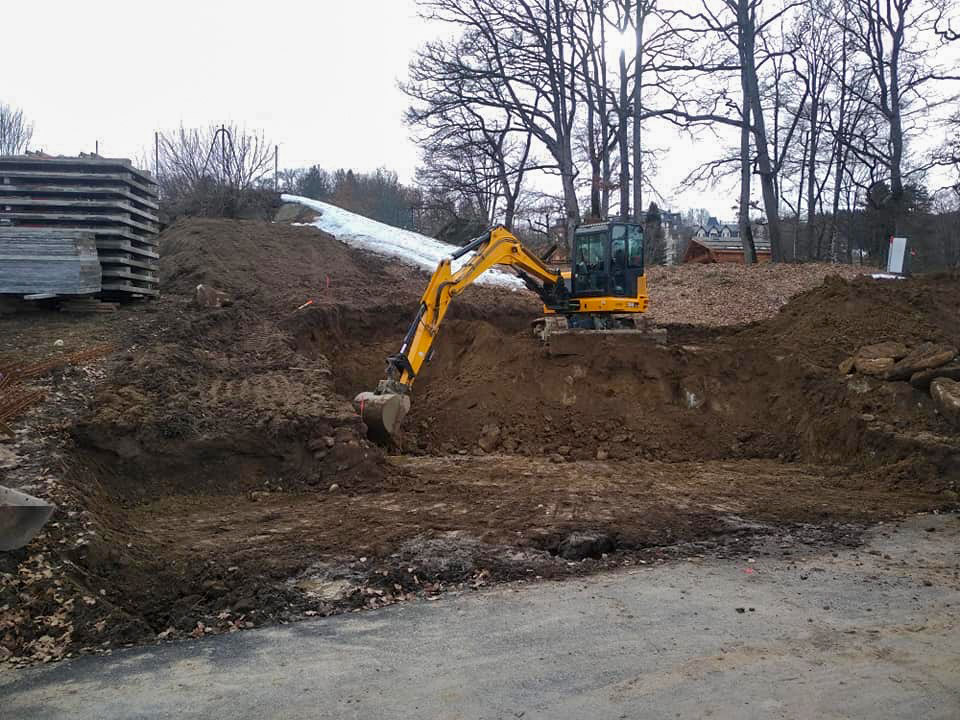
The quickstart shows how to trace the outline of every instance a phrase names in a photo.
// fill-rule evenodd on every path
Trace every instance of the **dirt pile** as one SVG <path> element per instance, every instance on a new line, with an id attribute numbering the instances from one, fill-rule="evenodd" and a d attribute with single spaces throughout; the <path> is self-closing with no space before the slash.
<path id="1" fill-rule="evenodd" d="M 835 276 L 851 280 L 865 271 L 858 267 L 825 263 L 779 264 L 768 263 L 752 266 L 724 263 L 720 264 L 688 264 L 677 266 L 654 266 L 646 270 L 651 301 L 649 315 L 654 322 L 662 324 L 685 324 L 705 326 L 735 326 L 763 320 L 773 316 L 796 295 L 820 286 L 827 277 Z"/>
<path id="2" fill-rule="evenodd" d="M 507 330 L 492 323 L 450 325 L 439 338 L 436 355 L 418 382 L 408 423 L 410 448 L 435 454 L 482 453 L 494 442 L 497 451 L 553 457 L 557 460 L 639 457 L 662 460 L 766 458 L 842 463 L 878 469 L 878 481 L 895 486 L 907 481 L 935 491 L 952 489 L 960 473 L 960 445 L 953 426 L 938 410 L 925 387 L 861 376 L 845 376 L 837 370 L 840 360 L 871 342 L 895 341 L 913 348 L 927 341 L 955 348 L 960 337 L 960 285 L 951 277 L 934 277 L 895 282 L 831 277 L 822 286 L 796 297 L 776 317 L 743 329 L 714 330 L 673 327 L 668 346 L 641 345 L 624 338 L 590 339 L 579 356 L 547 357 L 527 332 Z"/>

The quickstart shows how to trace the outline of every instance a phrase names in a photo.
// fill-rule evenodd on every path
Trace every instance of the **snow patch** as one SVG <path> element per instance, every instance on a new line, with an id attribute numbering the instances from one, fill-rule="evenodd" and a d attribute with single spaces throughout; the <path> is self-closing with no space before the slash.
<path id="1" fill-rule="evenodd" d="M 310 224 L 334 236 L 347 245 L 388 257 L 392 257 L 430 272 L 434 271 L 441 260 L 452 255 L 458 247 L 421 234 L 391 226 L 356 214 L 327 203 L 295 195 L 284 194 L 280 197 L 285 202 L 300 204 L 318 213 L 318 217 Z M 525 288 L 524 283 L 516 276 L 492 268 L 476 280 L 480 284 L 496 285 L 512 289 Z M 473 256 L 472 252 L 454 261 L 452 268 L 454 272 Z"/>

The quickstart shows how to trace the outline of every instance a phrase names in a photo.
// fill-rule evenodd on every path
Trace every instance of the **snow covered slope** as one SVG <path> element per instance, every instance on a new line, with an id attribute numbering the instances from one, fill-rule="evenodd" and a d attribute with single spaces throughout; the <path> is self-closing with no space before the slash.
<path id="1" fill-rule="evenodd" d="M 442 258 L 451 255 L 458 247 L 417 233 L 393 227 L 323 202 L 299 196 L 283 194 L 282 201 L 304 205 L 320 215 L 311 224 L 349 245 L 381 255 L 395 258 L 430 272 L 434 271 Z M 497 270 L 490 270 L 478 279 L 478 283 L 504 286 L 513 289 L 525 287 L 522 281 L 514 275 Z M 472 254 L 468 254 L 452 264 L 454 270 L 467 261 Z"/>

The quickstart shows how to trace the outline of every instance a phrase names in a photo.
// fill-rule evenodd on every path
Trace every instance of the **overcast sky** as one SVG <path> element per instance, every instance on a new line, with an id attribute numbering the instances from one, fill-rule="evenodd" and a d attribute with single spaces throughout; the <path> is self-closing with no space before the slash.
<path id="1" fill-rule="evenodd" d="M 4 67 L 0 84 L 0 100 L 22 107 L 35 123 L 33 147 L 55 155 L 93 151 L 98 140 L 101 154 L 135 158 L 152 146 L 153 131 L 233 121 L 263 130 L 279 146 L 281 167 L 312 165 L 370 170 L 383 166 L 397 170 L 402 180 L 411 181 L 419 157 L 401 117 L 407 100 L 397 88 L 414 49 L 446 29 L 417 19 L 414 0 L 191 0 L 170 0 L 150 4 L 129 0 L 34 0 L 4 3 Z M 694 149 L 686 142 L 674 147 L 656 185 L 667 195 L 694 161 Z M 720 194 L 685 193 L 670 198 L 675 206 L 707 206 L 720 215 L 728 215 L 730 201 Z"/>
<path id="2" fill-rule="evenodd" d="M 419 157 L 401 117 L 407 100 L 397 87 L 417 46 L 447 30 L 417 18 L 414 0 L 169 0 L 149 4 L 135 0 L 35 0 L 4 3 L 3 71 L 0 77 L 0 100 L 23 108 L 35 124 L 33 147 L 57 155 L 93 151 L 98 140 L 102 155 L 137 158 L 152 148 L 153 131 L 230 122 L 261 130 L 279 146 L 281 167 L 319 165 L 331 169 L 341 167 L 367 171 L 383 166 L 396 170 L 403 181 L 411 181 Z M 669 208 L 706 207 L 722 218 L 731 217 L 737 191 L 728 186 L 707 193 L 677 189 L 688 170 L 715 152 L 719 142 L 709 138 L 697 144 L 655 127 L 647 129 L 647 143 L 667 149 L 654 182 Z"/>

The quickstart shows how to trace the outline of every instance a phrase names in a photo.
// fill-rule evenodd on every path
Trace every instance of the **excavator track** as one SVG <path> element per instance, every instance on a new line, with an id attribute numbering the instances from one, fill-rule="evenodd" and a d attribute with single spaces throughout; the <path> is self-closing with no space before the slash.
<path id="1" fill-rule="evenodd" d="M 598 315 L 588 318 L 578 318 L 580 326 L 572 327 L 568 317 L 561 315 L 549 315 L 533 321 L 532 328 L 534 336 L 540 339 L 547 354 L 551 356 L 586 355 L 596 351 L 595 343 L 598 338 L 609 337 L 620 337 L 625 340 L 664 345 L 667 340 L 667 332 L 665 328 L 654 327 L 645 316 L 635 313 Z"/>

